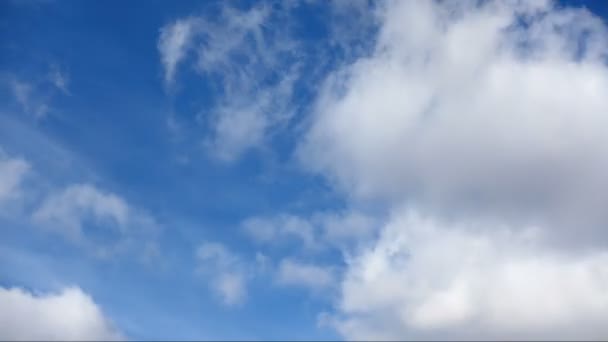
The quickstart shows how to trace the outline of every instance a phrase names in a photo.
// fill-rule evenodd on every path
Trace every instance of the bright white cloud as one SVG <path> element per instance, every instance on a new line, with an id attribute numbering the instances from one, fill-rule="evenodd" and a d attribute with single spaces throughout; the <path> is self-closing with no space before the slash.
<path id="1" fill-rule="evenodd" d="M 384 3 L 376 45 L 372 54 L 331 73 L 321 90 L 308 133 L 298 152 L 305 166 L 328 177 L 348 198 L 395 210 L 388 224 L 382 227 L 380 240 L 368 240 L 367 252 L 346 256 L 348 266 L 341 287 L 341 299 L 329 321 L 348 339 L 564 339 L 600 339 L 608 336 L 603 320 L 608 316 L 608 279 L 606 239 L 608 181 L 604 175 L 608 165 L 608 140 L 603 128 L 608 125 L 608 82 L 606 25 L 587 11 L 554 6 L 549 2 L 466 2 L 397 1 Z"/>
<path id="2" fill-rule="evenodd" d="M 302 262 L 290 259 L 283 259 L 279 264 L 276 277 L 276 281 L 281 285 L 309 288 L 313 290 L 317 290 L 329 288 L 335 284 L 333 270 L 329 267 L 316 265 L 316 264 Z"/>
<path id="3" fill-rule="evenodd" d="M 510 5 L 491 2 L 479 8 L 473 3 L 461 4 L 405 1 L 392 3 L 386 10 L 375 53 L 334 73 L 328 80 L 318 100 L 312 127 L 300 152 L 307 167 L 326 174 L 348 193 L 359 198 L 414 202 L 437 211 L 497 215 L 507 218 L 546 220 L 567 235 L 567 224 L 585 225 L 573 238 L 594 238 L 608 220 L 601 204 L 607 201 L 608 183 L 603 175 L 608 163 L 608 141 L 603 129 L 608 123 L 608 101 L 603 95 L 608 89 L 608 71 L 602 59 L 608 48 L 605 27 L 599 19 L 582 10 L 554 9 L 550 6 Z M 521 19 L 527 22 L 527 28 L 515 22 Z"/>
<path id="4" fill-rule="evenodd" d="M 67 288 L 58 293 L 34 294 L 19 288 L 0 288 L 0 340 L 7 340 L 108 340 L 120 340 L 124 339 L 121 333 L 117 331 L 109 320 L 103 313 L 90 296 L 77 287 Z"/>
<path id="5" fill-rule="evenodd" d="M 342 318 L 334 321 L 339 331 L 351 339 L 442 339 L 447 336 L 451 339 L 600 339 L 608 335 L 605 319 L 608 315 L 608 250 L 576 255 L 543 249 L 539 244 L 533 226 L 515 234 L 510 227 L 494 227 L 482 234 L 474 233 L 474 228 L 440 222 L 406 211 L 396 215 L 383 231 L 383 235 L 373 247 L 350 262 L 350 266 L 342 284 L 342 296 L 338 308 Z"/>
<path id="6" fill-rule="evenodd" d="M 196 252 L 196 256 L 199 262 L 198 271 L 206 276 L 210 278 L 210 284 L 211 288 L 220 298 L 223 304 L 227 306 L 235 306 L 243 303 L 247 296 L 247 281 L 248 275 L 246 267 L 240 257 L 230 251 L 222 244 L 215 242 L 204 242 L 198 248 Z"/>

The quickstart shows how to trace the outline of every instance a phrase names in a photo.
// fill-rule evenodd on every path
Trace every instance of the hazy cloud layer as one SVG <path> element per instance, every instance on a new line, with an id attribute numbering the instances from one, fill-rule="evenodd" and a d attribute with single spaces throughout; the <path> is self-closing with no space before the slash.
<path id="1" fill-rule="evenodd" d="M 23 159 L 11 157 L 0 148 L 0 206 L 3 201 L 12 200 L 19 196 L 21 189 L 20 187 L 24 177 L 30 168 L 29 164 Z"/>
<path id="2" fill-rule="evenodd" d="M 247 265 L 238 255 L 233 253 L 222 244 L 215 242 L 205 242 L 200 245 L 196 251 L 196 256 L 198 263 L 198 272 L 209 279 L 210 287 L 219 297 L 222 303 L 227 306 L 233 306 L 241 304 L 246 300 L 247 294 L 247 280 L 252 275 L 248 273 Z"/>

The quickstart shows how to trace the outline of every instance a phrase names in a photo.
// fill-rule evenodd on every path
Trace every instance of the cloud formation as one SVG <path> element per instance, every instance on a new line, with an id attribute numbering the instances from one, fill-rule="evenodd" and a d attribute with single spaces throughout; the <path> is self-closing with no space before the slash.
<path id="1" fill-rule="evenodd" d="M 26 81 L 15 79 L 10 80 L 10 87 L 16 101 L 24 112 L 33 116 L 38 119 L 45 117 L 49 111 L 49 106 L 47 102 L 47 96 L 41 95 L 34 85 Z"/>
<path id="2" fill-rule="evenodd" d="M 59 233 L 63 234 L 70 239 L 77 241 L 83 239 L 83 221 L 89 217 L 96 222 L 104 222 L 106 227 L 115 227 L 120 230 L 126 227 L 130 210 L 126 202 L 121 198 L 113 194 L 103 192 L 88 184 L 76 184 L 69 186 L 59 193 L 52 195 L 45 199 L 41 206 L 33 215 L 33 219 L 38 223 L 54 227 L 60 229 Z"/>
<path id="3" fill-rule="evenodd" d="M 121 340 L 125 338 L 116 330 L 90 296 L 77 287 L 66 288 L 57 293 L 39 294 L 34 294 L 19 288 L 6 288 L 0 287 L 0 339 L 17 341 L 28 340 Z"/>
<path id="4" fill-rule="evenodd" d="M 282 260 L 279 264 L 276 277 L 277 283 L 284 286 L 291 286 L 307 288 L 314 290 L 319 290 L 328 288 L 335 284 L 333 270 L 329 267 L 299 261 L 287 258 Z"/>
<path id="5" fill-rule="evenodd" d="M 232 162 L 249 150 L 261 147 L 265 143 L 270 130 L 282 126 L 293 114 L 292 98 L 295 84 L 300 76 L 301 51 L 296 48 L 296 42 L 288 34 L 288 30 L 269 30 L 269 23 L 290 26 L 285 17 L 286 9 L 279 6 L 272 11 L 269 4 L 261 3 L 241 11 L 228 4 L 223 4 L 216 9 L 218 13 L 214 16 L 189 17 L 180 19 L 161 28 L 158 47 L 165 74 L 165 83 L 173 82 L 178 65 L 191 55 L 192 67 L 206 84 L 211 85 L 214 92 L 214 101 L 200 111 L 197 120 L 204 134 L 203 144 L 211 155 L 222 161 Z"/>
<path id="6" fill-rule="evenodd" d="M 43 230 L 57 234 L 69 241 L 90 251 L 96 256 L 104 258 L 129 250 L 136 245 L 140 246 L 144 260 L 149 257 L 150 246 L 155 246 L 153 239 L 161 228 L 154 218 L 145 212 L 134 207 L 121 197 L 113 193 L 105 191 L 91 184 L 84 183 L 68 185 L 64 188 L 49 193 L 31 215 L 32 221 L 35 225 Z"/>
<path id="7" fill-rule="evenodd" d="M 161 28 L 157 47 L 160 53 L 162 62 L 164 69 L 164 79 L 166 85 L 171 85 L 174 79 L 177 67 L 184 57 L 185 57 L 193 29 L 194 23 L 193 19 L 184 19 L 182 20 L 178 20 Z"/>
<path id="8" fill-rule="evenodd" d="M 67 72 L 59 68 L 56 64 L 52 64 L 49 69 L 48 74 L 43 77 L 24 77 L 10 73 L 5 77 L 1 77 L 0 81 L 6 85 L 12 94 L 15 102 L 19 105 L 23 113 L 31 115 L 36 119 L 43 119 L 55 110 L 51 105 L 58 91 L 63 95 L 70 95 L 70 91 L 68 87 L 69 81 L 69 76 Z"/>
<path id="9" fill-rule="evenodd" d="M 383 235 L 375 245 L 351 261 L 342 283 L 342 294 L 338 306 L 339 318 L 332 323 L 347 339 L 446 339 L 543 339 L 603 339 L 608 333 L 604 322 L 608 311 L 608 250 L 572 255 L 541 247 L 536 237 L 534 226 L 523 229 L 495 225 L 488 227 L 462 227 L 457 224 L 443 222 L 412 212 L 399 212 L 383 230 Z M 484 233 L 471 233 L 472 228 L 480 228 Z M 484 225 L 486 222 L 472 222 L 467 225 Z"/>
<path id="10" fill-rule="evenodd" d="M 224 305 L 229 306 L 233 306 L 241 304 L 246 300 L 247 294 L 247 279 L 249 275 L 247 272 L 246 266 L 240 257 L 230 251 L 222 244 L 215 242 L 205 242 L 200 245 L 196 251 L 196 256 L 198 263 L 198 271 L 211 279 L 210 282 L 211 289 L 217 294 Z"/>
<path id="11" fill-rule="evenodd" d="M 4 201 L 11 200 L 18 196 L 21 190 L 20 187 L 24 177 L 27 173 L 30 167 L 28 163 L 24 160 L 19 158 L 14 158 L 6 154 L 0 147 L 0 204 Z"/>
<path id="12" fill-rule="evenodd" d="M 315 212 L 307 216 L 283 213 L 272 216 L 256 216 L 245 219 L 241 224 L 243 231 L 255 242 L 261 245 L 279 246 L 291 240 L 298 242 L 303 249 L 308 252 L 319 252 L 329 248 L 336 248 L 343 252 L 348 252 L 359 245 L 361 241 L 372 238 L 380 223 L 374 216 L 354 209 L 339 211 L 323 211 Z"/>
<path id="13" fill-rule="evenodd" d="M 309 130 L 297 154 L 306 168 L 326 176 L 348 200 L 383 206 L 392 212 L 377 241 L 368 242 L 364 251 L 346 259 L 348 266 L 341 285 L 340 300 L 332 317 L 334 325 L 348 339 L 601 338 L 607 336 L 600 317 L 607 317 L 606 225 L 608 220 L 604 207 L 608 186 L 604 175 L 608 162 L 608 144 L 604 130 L 608 121 L 608 82 L 606 25 L 586 10 L 555 6 L 550 2 L 468 2 L 394 1 L 383 5 L 376 45 L 371 55 L 346 64 L 328 76 L 317 99 Z"/>
<path id="14" fill-rule="evenodd" d="M 291 238 L 301 242 L 305 248 L 315 248 L 317 243 L 315 236 L 315 229 L 312 224 L 305 219 L 297 216 L 284 214 L 273 217 L 252 217 L 245 220 L 242 224 L 243 230 L 254 240 L 260 243 L 268 243 L 273 244 L 281 242 Z"/>
<path id="15" fill-rule="evenodd" d="M 102 258 L 129 251 L 140 250 L 143 259 L 148 259 L 152 254 L 146 251 L 156 247 L 155 239 L 162 228 L 155 218 L 120 196 L 89 183 L 74 183 L 61 187 L 56 185 L 54 180 L 44 176 L 26 159 L 9 155 L 0 146 L 0 217 L 6 218 L 14 224 L 21 224 L 43 231 L 59 235 L 67 241 L 90 252 L 94 255 Z M 27 176 L 28 183 L 24 184 Z"/>
<path id="16" fill-rule="evenodd" d="M 401 4 L 393 3 L 386 15 L 374 55 L 339 70 L 330 77 L 318 102 L 314 122 L 301 152 L 308 166 L 329 176 L 346 192 L 357 197 L 411 202 L 448 214 L 472 212 L 534 220 L 549 220 L 549 224 L 578 223 L 578 219 L 585 217 L 586 228 L 597 234 L 597 225 L 606 221 L 605 211 L 600 209 L 608 185 L 602 175 L 607 164 L 606 139 L 602 129 L 608 119 L 605 114 L 608 104 L 602 95 L 608 88 L 608 73 L 601 59 L 608 45 L 603 43 L 605 28 L 599 20 L 583 10 L 557 9 L 522 4 L 513 7 L 492 2 L 479 7 L 428 3 L 408 2 Z M 463 48 L 467 41 L 476 41 L 475 47 Z M 577 54 L 569 50 L 576 44 L 581 45 Z"/>

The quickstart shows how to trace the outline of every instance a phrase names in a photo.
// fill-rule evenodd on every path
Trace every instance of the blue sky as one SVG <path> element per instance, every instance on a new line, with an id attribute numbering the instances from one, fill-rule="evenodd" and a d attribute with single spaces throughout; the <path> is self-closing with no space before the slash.
<path id="1" fill-rule="evenodd" d="M 262 2 L 139 1 L 116 3 L 97 1 L 3 1 L 0 5 L 0 292 L 0 339 L 375 339 L 607 337 L 602 321 L 608 311 L 607 216 L 602 209 L 608 184 L 604 179 L 608 142 L 603 133 L 607 120 L 608 46 L 605 3 L 404 2 L 324 1 Z M 30 328 L 10 319 L 40 322 Z M 531 308 L 532 297 L 545 304 Z"/>

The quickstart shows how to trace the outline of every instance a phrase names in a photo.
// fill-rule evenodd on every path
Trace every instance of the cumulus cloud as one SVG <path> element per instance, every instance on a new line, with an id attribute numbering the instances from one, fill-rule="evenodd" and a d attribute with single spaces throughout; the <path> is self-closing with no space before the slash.
<path id="1" fill-rule="evenodd" d="M 539 211 L 549 214 L 558 221 L 573 221 L 587 215 L 586 221 L 606 219 L 604 211 L 597 209 L 607 185 L 602 176 L 607 161 L 604 146 L 608 146 L 601 128 L 608 118 L 605 114 L 608 103 L 601 94 L 608 88 L 608 75 L 601 61 L 605 28 L 598 19 L 581 10 L 557 10 L 547 7 L 535 9 L 524 6 L 512 8 L 492 3 L 479 8 L 473 6 L 453 9 L 448 4 L 407 2 L 393 5 L 387 12 L 374 56 L 357 62 L 337 72 L 330 78 L 318 103 L 314 123 L 301 152 L 310 167 L 327 174 L 349 193 L 366 198 L 384 198 L 422 202 L 439 210 L 481 210 L 496 214 L 519 214 L 534 218 Z M 567 53 L 573 44 L 583 45 L 578 54 Z M 576 217 L 568 217 L 563 208 L 570 208 Z M 520 17 L 528 21 L 526 26 L 515 23 Z M 468 41 L 477 41 L 474 47 L 464 47 Z"/>
<path id="2" fill-rule="evenodd" d="M 495 225 L 482 234 L 471 233 L 471 228 L 439 221 L 411 211 L 399 212 L 384 229 L 382 236 L 374 246 L 350 262 L 350 266 L 342 284 L 342 295 L 338 307 L 343 319 L 334 321 L 338 330 L 350 339 L 443 339 L 447 336 L 451 339 L 600 339 L 608 336 L 608 328 L 603 324 L 608 314 L 608 250 L 575 255 L 540 248 L 533 226 L 520 231 Z M 481 221 L 467 224 L 488 224 Z"/>
<path id="3" fill-rule="evenodd" d="M 608 162 L 608 142 L 603 128 L 608 122 L 608 82 L 606 25 L 586 10 L 555 6 L 550 2 L 475 2 L 394 1 L 383 4 L 376 45 L 371 54 L 336 70 L 326 80 L 317 99 L 310 127 L 297 152 L 305 168 L 323 174 L 350 200 L 368 202 L 394 211 L 379 240 L 369 240 L 366 251 L 347 257 L 347 271 L 342 283 L 340 300 L 331 321 L 349 339 L 603 338 L 608 334 L 601 321 L 607 314 L 606 226 L 608 217 L 604 208 L 608 186 L 604 175 Z"/>
<path id="4" fill-rule="evenodd" d="M 206 276 L 210 278 L 210 287 L 220 298 L 223 304 L 227 306 L 234 306 L 243 303 L 247 296 L 247 280 L 248 276 L 246 266 L 240 257 L 230 251 L 222 244 L 215 242 L 204 242 L 196 249 L 196 255 L 198 263 L 198 271 Z"/>
<path id="5" fill-rule="evenodd" d="M 0 288 L 0 339 L 5 340 L 118 340 L 124 339 L 123 335 L 117 330 L 89 295 L 77 287 L 66 288 L 57 293 L 35 294 L 19 288 Z"/>

